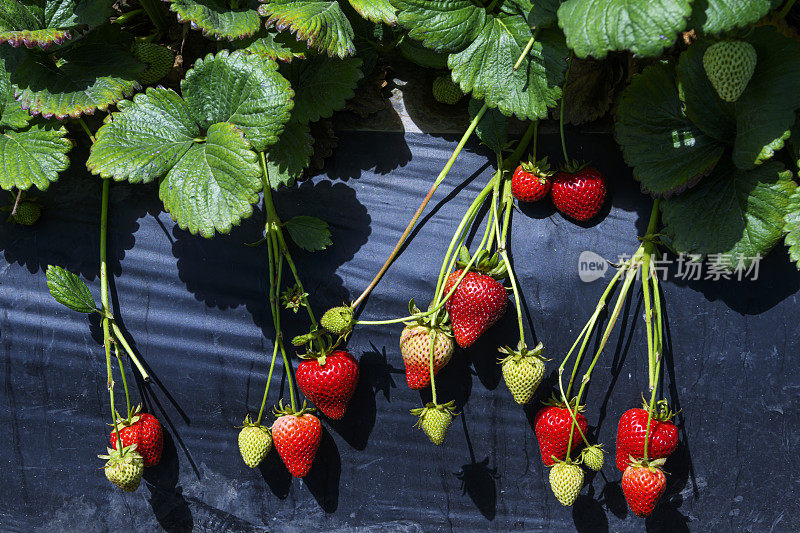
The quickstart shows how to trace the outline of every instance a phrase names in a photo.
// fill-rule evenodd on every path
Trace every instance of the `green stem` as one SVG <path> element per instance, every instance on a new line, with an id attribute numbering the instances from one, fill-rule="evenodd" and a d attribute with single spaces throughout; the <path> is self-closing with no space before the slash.
<path id="1" fill-rule="evenodd" d="M 560 104 L 559 125 L 560 134 L 564 163 L 567 164 L 569 160 L 566 147 L 564 131 L 564 112 L 566 91 L 567 83 L 571 69 L 573 58 L 571 53 L 568 59 L 568 66 L 566 70 L 562 92 L 562 96 Z"/>
<path id="2" fill-rule="evenodd" d="M 119 349 L 117 344 L 115 342 L 114 347 L 115 355 L 117 359 L 120 372 L 123 384 L 126 400 L 127 420 L 130 420 L 132 412 L 129 391 L 127 384 L 126 375 L 123 363 L 119 353 Z"/>
<path id="3" fill-rule="evenodd" d="M 782 19 L 786 17 L 795 3 L 797 1 L 795 0 L 788 0 L 784 5 L 778 14 L 778 17 Z"/>
<path id="4" fill-rule="evenodd" d="M 650 402 L 648 410 L 648 420 L 646 428 L 645 440 L 644 447 L 644 458 L 645 462 L 648 458 L 650 430 L 655 402 L 657 387 L 654 386 L 651 391 L 651 395 Z M 660 370 L 660 358 L 656 365 L 656 372 L 658 373 Z"/>
<path id="5" fill-rule="evenodd" d="M 530 38 L 528 42 L 524 48 L 522 53 L 514 65 L 513 70 L 517 70 L 522 63 L 524 59 L 530 51 L 536 39 L 536 34 Z"/>
<path id="6" fill-rule="evenodd" d="M 147 14 L 153 24 L 160 33 L 165 33 L 169 28 L 169 21 L 167 18 L 161 1 L 157 0 L 139 0 L 142 7 Z"/>
<path id="7" fill-rule="evenodd" d="M 143 9 L 135 9 L 121 15 L 115 19 L 112 23 L 121 25 L 126 23 L 140 15 L 144 12 Z"/>
<path id="8" fill-rule="evenodd" d="M 432 401 L 434 405 L 438 405 L 437 399 L 437 395 L 435 383 L 434 362 L 434 358 L 436 339 L 438 332 L 436 328 L 431 329 L 430 338 L 429 361 L 429 370 L 430 376 L 432 397 Z"/>
<path id="9" fill-rule="evenodd" d="M 272 189 L 270 184 L 269 175 L 266 163 L 266 157 L 264 152 L 259 153 L 262 170 L 262 177 L 265 209 L 267 216 L 267 223 L 272 225 L 271 231 L 277 238 L 277 247 L 275 250 L 276 256 L 279 251 L 287 263 L 293 275 L 296 285 L 299 287 L 301 294 L 306 294 L 294 262 L 289 251 L 281 228 L 283 224 L 277 214 L 271 193 Z M 317 322 L 310 304 L 307 297 L 303 296 L 302 301 L 313 327 L 317 328 Z"/>
<path id="10" fill-rule="evenodd" d="M 278 259 L 277 275 L 275 272 L 275 264 L 277 255 L 272 238 L 267 238 L 268 259 L 269 273 L 269 297 L 271 312 L 273 315 L 273 322 L 276 326 L 276 336 L 274 340 L 273 353 L 267 380 L 256 424 L 260 424 L 268 395 L 273 373 L 279 345 L 278 340 L 279 328 L 279 312 L 276 295 L 277 289 L 280 285 L 280 281 L 282 274 L 282 261 Z"/>
<path id="11" fill-rule="evenodd" d="M 122 332 L 114 320 L 109 311 L 109 320 L 115 340 L 121 344 L 123 348 L 134 364 L 136 368 L 145 382 L 150 382 L 150 376 L 133 350 L 125 338 Z"/>
<path id="12" fill-rule="evenodd" d="M 536 162 L 537 158 L 538 136 L 539 119 L 538 119 L 533 122 L 534 130 L 533 138 L 532 157 L 532 162 Z"/>
<path id="13" fill-rule="evenodd" d="M 107 381 L 107 388 L 109 392 L 112 421 L 117 437 L 117 449 L 122 450 L 121 436 L 118 429 L 114 395 L 114 384 L 111 361 L 111 344 L 112 340 L 109 328 L 109 315 L 110 311 L 107 278 L 107 237 L 109 194 L 110 179 L 103 179 L 101 205 L 100 262 L 101 303 L 104 314 L 101 320 L 104 340 L 104 348 L 106 359 Z"/>
<path id="14" fill-rule="evenodd" d="M 84 118 L 79 118 L 78 121 L 79 124 L 90 139 L 93 144 L 95 141 L 95 137 L 92 133 L 88 126 L 83 119 Z"/>
<path id="15" fill-rule="evenodd" d="M 440 185 L 448 174 L 456 160 L 471 136 L 480 121 L 488 109 L 488 105 L 484 104 L 473 119 L 457 146 L 420 205 L 414 214 L 411 220 L 384 264 L 367 287 L 351 305 L 351 309 L 356 309 L 372 291 L 396 258 L 409 235 L 415 226 L 422 213 Z"/>

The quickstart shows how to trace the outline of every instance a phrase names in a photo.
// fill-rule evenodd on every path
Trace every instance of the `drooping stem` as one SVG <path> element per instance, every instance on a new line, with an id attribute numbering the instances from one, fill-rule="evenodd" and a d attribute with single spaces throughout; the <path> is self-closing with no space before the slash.
<path id="1" fill-rule="evenodd" d="M 126 400 L 127 419 L 130 420 L 132 413 L 129 390 L 127 384 L 126 375 L 123 363 L 119 353 L 119 348 L 117 344 L 118 343 L 114 343 L 114 350 L 117 360 L 123 384 Z"/>
<path id="2" fill-rule="evenodd" d="M 111 361 L 111 345 L 112 339 L 109 327 L 109 320 L 108 313 L 110 308 L 109 303 L 107 275 L 107 237 L 108 215 L 109 193 L 110 179 L 103 179 L 101 202 L 100 247 L 100 270 L 101 292 L 101 303 L 104 314 L 101 320 L 104 342 L 104 348 L 106 359 L 107 381 L 107 388 L 109 392 L 112 423 L 117 436 L 117 449 L 121 451 L 122 447 L 121 437 L 118 429 L 114 395 L 114 384 Z"/>
<path id="3" fill-rule="evenodd" d="M 438 405 L 437 398 L 436 388 L 435 383 L 434 360 L 435 349 L 437 337 L 438 333 L 436 328 L 432 328 L 430 332 L 429 366 L 429 369 L 431 385 L 432 401 L 434 405 Z"/>
<path id="4" fill-rule="evenodd" d="M 114 320 L 113 316 L 110 316 L 110 310 L 108 310 L 110 325 L 115 341 L 121 344 L 123 348 L 131 360 L 145 382 L 150 381 L 150 376 L 133 350 L 125 338 L 122 332 Z"/>
<path id="5" fill-rule="evenodd" d="M 297 404 L 292 375 L 293 370 L 284 347 L 280 321 L 280 310 L 277 299 L 282 268 L 283 260 L 288 264 L 302 293 L 305 293 L 293 262 L 284 241 L 280 227 L 280 220 L 277 216 L 271 194 L 271 186 L 268 173 L 265 154 L 261 151 L 260 158 L 262 169 L 262 176 L 265 210 L 267 217 L 265 229 L 268 248 L 268 258 L 270 278 L 270 304 L 275 332 L 275 342 L 281 353 L 289 387 L 292 411 L 297 412 Z M 314 327 L 316 327 L 316 321 L 307 298 L 303 295 L 303 302 Z M 262 412 L 265 399 L 269 390 L 265 390 L 264 400 L 262 400 Z M 270 386 L 268 380 L 266 389 Z"/>
<path id="6" fill-rule="evenodd" d="M 787 1 L 782 8 L 778 14 L 778 17 L 782 19 L 786 17 L 792 8 L 796 1 L 797 0 L 787 0 Z"/>
<path id="7" fill-rule="evenodd" d="M 530 38 L 528 42 L 524 48 L 522 53 L 514 65 L 513 70 L 517 70 L 522 63 L 532 47 L 535 42 L 536 37 L 535 35 Z"/>
<path id="8" fill-rule="evenodd" d="M 117 24 L 121 25 L 126 23 L 135 18 L 144 12 L 143 9 L 135 9 L 124 13 L 112 21 L 113 24 Z"/>
<path id="9" fill-rule="evenodd" d="M 11 216 L 15 216 L 22 196 L 22 189 L 18 189 L 18 192 L 17 192 L 15 201 L 11 212 Z"/>
<path id="10" fill-rule="evenodd" d="M 439 174 L 425 197 L 413 216 L 391 253 L 381 268 L 367 287 L 351 305 L 351 309 L 356 309 L 372 291 L 396 258 L 407 239 L 427 205 L 435 193 L 439 186 L 448 174 L 459 155 L 487 110 L 488 106 L 485 103 L 471 122 L 469 126 L 459 142 L 456 148 Z"/>
<path id="11" fill-rule="evenodd" d="M 506 248 L 506 243 L 511 213 L 513 208 L 513 197 L 511 193 L 511 179 L 506 179 L 504 183 L 504 189 L 503 198 L 505 210 L 503 222 L 502 234 L 500 241 L 500 256 L 504 263 L 514 296 L 519 332 L 520 341 L 524 346 L 525 338 L 521 302 L 521 297 L 518 288 L 515 275 Z"/>
<path id="12" fill-rule="evenodd" d="M 273 321 L 276 327 L 276 336 L 274 340 L 273 352 L 269 371 L 256 424 L 260 424 L 266 403 L 274 369 L 276 359 L 279 348 L 278 336 L 280 333 L 278 329 L 279 321 L 279 309 L 276 294 L 281 282 L 282 270 L 283 263 L 278 257 L 277 264 L 277 269 L 275 268 L 276 260 L 278 255 L 274 249 L 273 240 L 269 237 L 266 242 L 268 251 L 269 289 L 269 297 L 271 312 L 273 315 Z"/>
<path id="13" fill-rule="evenodd" d="M 276 262 L 278 262 L 278 255 L 282 256 L 286 261 L 292 273 L 296 284 L 300 290 L 303 305 L 306 310 L 313 327 L 317 328 L 317 322 L 298 273 L 297 269 L 290 253 L 281 229 L 282 223 L 276 211 L 272 196 L 272 191 L 264 152 L 259 153 L 262 172 L 264 202 L 267 219 L 267 232 L 272 233 L 275 238 L 275 247 Z"/>
<path id="14" fill-rule="evenodd" d="M 573 60 L 572 53 L 568 58 L 568 65 L 566 70 L 562 92 L 562 96 L 560 104 L 559 123 L 560 136 L 564 161 L 566 165 L 569 161 L 566 147 L 564 131 L 564 113 L 567 84 Z"/>

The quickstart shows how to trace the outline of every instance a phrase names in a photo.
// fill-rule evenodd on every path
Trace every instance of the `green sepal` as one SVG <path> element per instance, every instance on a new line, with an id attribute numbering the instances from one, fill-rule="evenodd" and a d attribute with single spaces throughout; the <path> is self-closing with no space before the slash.
<path id="1" fill-rule="evenodd" d="M 652 416 L 653 420 L 656 420 L 660 422 L 665 422 L 670 420 L 680 412 L 672 412 L 666 399 L 662 399 L 655 403 Z M 645 399 L 644 394 L 642 395 L 643 405 L 642 409 L 649 411 L 649 402 Z"/>
<path id="2" fill-rule="evenodd" d="M 552 170 L 548 162 L 548 157 L 547 156 L 537 161 L 532 161 L 522 162 L 520 165 L 524 171 L 538 177 L 543 178 L 549 177 L 555 174 L 557 171 Z"/>
<path id="3" fill-rule="evenodd" d="M 498 351 L 506 356 L 499 359 L 499 363 L 501 364 L 511 360 L 518 362 L 525 358 L 531 357 L 539 359 L 543 361 L 550 361 L 541 355 L 544 353 L 544 345 L 540 342 L 532 349 L 528 349 L 525 343 L 520 340 L 516 348 L 512 348 L 508 346 L 499 348 Z"/>
<path id="4" fill-rule="evenodd" d="M 284 406 L 282 398 L 279 402 L 278 406 L 273 408 L 273 413 L 276 418 L 279 418 L 283 416 L 292 415 L 299 417 L 303 416 L 305 414 L 311 414 L 316 410 L 312 407 L 309 407 L 305 400 L 300 410 L 296 411 L 289 405 Z"/>

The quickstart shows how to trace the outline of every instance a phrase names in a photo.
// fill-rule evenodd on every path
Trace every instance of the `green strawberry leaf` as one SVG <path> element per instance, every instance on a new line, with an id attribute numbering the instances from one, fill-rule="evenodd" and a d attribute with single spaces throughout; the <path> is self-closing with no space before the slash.
<path id="1" fill-rule="evenodd" d="M 98 110 L 103 110 L 141 88 L 136 75 L 144 69 L 145 65 L 134 58 L 130 51 L 132 40 L 130 36 L 121 32 L 117 26 L 106 25 L 95 30 L 64 52 L 54 57 L 45 53 L 0 47 L 0 59 L 9 73 L 17 95 L 23 107 L 35 114 L 62 119 L 68 116 L 75 117 Z"/>
<path id="2" fill-rule="evenodd" d="M 400 11 L 397 18 L 399 24 L 409 30 L 408 37 L 422 42 L 424 46 L 438 52 L 453 52 L 462 50 L 476 39 L 486 23 L 487 15 L 486 10 L 470 0 L 442 0 L 435 2 L 431 2 L 423 0 L 392 0 L 393 5 Z"/>
<path id="3" fill-rule="evenodd" d="M 349 0 L 350 5 L 356 10 L 361 17 L 376 23 L 384 23 L 390 25 L 395 25 L 397 21 L 395 10 L 389 0 Z"/>
<path id="4" fill-rule="evenodd" d="M 634 178 L 638 180 L 644 190 L 658 196 L 668 196 L 694 184 L 714 167 L 724 152 L 724 144 L 705 134 L 691 123 L 683 112 L 675 80 L 675 66 L 667 64 L 657 64 L 647 68 L 633 79 L 630 85 L 624 92 L 618 106 L 615 132 L 626 162 L 633 167 Z"/>
<path id="5" fill-rule="evenodd" d="M 66 128 L 36 123 L 22 130 L 6 129 L 0 133 L 0 188 L 10 190 L 15 187 L 25 191 L 33 185 L 42 190 L 47 189 L 50 184 L 58 179 L 58 174 L 68 168 L 69 160 L 66 154 L 72 147 L 71 141 L 66 137 L 67 133 Z"/>
<path id="6" fill-rule="evenodd" d="M 310 252 L 323 250 L 332 244 L 330 231 L 327 223 L 315 217 L 307 216 L 296 216 L 286 222 L 285 225 L 293 241 L 301 248 Z"/>
<path id="7" fill-rule="evenodd" d="M 170 9 L 177 14 L 179 22 L 190 24 L 193 29 L 202 31 L 203 35 L 218 40 L 226 39 L 231 41 L 248 37 L 256 33 L 260 27 L 260 18 L 257 11 L 258 5 L 258 0 L 238 0 L 239 7 L 231 7 L 230 0 L 171 0 Z"/>
<path id="8" fill-rule="evenodd" d="M 508 119 L 495 109 L 488 109 L 475 128 L 475 133 L 483 143 L 496 153 L 501 154 L 504 147 L 508 141 L 507 131 L 508 129 Z M 482 101 L 471 99 L 468 108 L 470 119 L 474 120 L 483 105 Z"/>
<path id="9" fill-rule="evenodd" d="M 75 311 L 83 313 L 92 313 L 97 310 L 95 301 L 91 293 L 85 283 L 76 275 L 58 266 L 49 265 L 46 271 L 48 289 L 55 300 L 65 306 Z"/>
<path id="10" fill-rule="evenodd" d="M 276 62 L 238 52 L 222 51 L 215 55 L 210 54 L 203 59 L 198 60 L 181 83 L 182 94 L 194 119 L 203 130 L 216 123 L 227 122 L 241 129 L 255 150 L 262 150 L 275 142 L 289 118 L 292 107 L 292 92 L 288 81 L 278 73 Z"/>
<path id="11" fill-rule="evenodd" d="M 281 185 L 290 186 L 302 176 L 304 169 L 308 167 L 313 150 L 313 140 L 307 123 L 291 121 L 287 125 L 278 142 L 272 145 L 265 150 L 267 161 L 267 168 L 270 184 L 273 189 L 278 189 Z"/>
<path id="12" fill-rule="evenodd" d="M 291 106 L 288 82 L 278 75 L 273 63 L 240 52 L 232 53 L 222 52 L 197 63 L 196 73 L 189 72 L 182 86 L 185 100 L 170 89 L 150 88 L 130 101 L 120 102 L 120 109 L 97 133 L 86 165 L 94 174 L 134 182 L 163 178 L 160 184 L 160 198 L 180 227 L 209 238 L 217 231 L 225 233 L 250 214 L 262 187 L 260 166 L 243 131 L 253 138 L 253 142 L 267 144 L 276 139 Z M 275 85 L 284 86 L 276 98 L 270 91 Z"/>
<path id="13" fill-rule="evenodd" d="M 5 67 L 4 58 L 0 54 L 0 127 L 17 128 L 23 128 L 34 118 L 26 110 L 21 107 L 20 103 L 16 101 L 10 73 Z"/>
<path id="14" fill-rule="evenodd" d="M 360 58 L 351 58 L 339 59 L 322 56 L 316 56 L 282 65 L 281 71 L 291 84 L 295 92 L 294 102 L 295 106 L 292 112 L 292 120 L 300 122 L 311 122 L 330 117 L 334 111 L 343 109 L 347 100 L 353 97 L 357 83 L 363 76 L 360 69 L 362 62 Z"/>
<path id="15" fill-rule="evenodd" d="M 233 41 L 230 46 L 231 49 L 236 49 L 260 56 L 267 59 L 285 62 L 290 62 L 295 58 L 305 58 L 309 50 L 305 42 L 299 41 L 289 32 L 278 32 L 273 29 L 262 29 L 257 33 L 249 38 Z"/>
<path id="16" fill-rule="evenodd" d="M 691 13 L 691 0 L 628 0 L 621 2 L 617 0 L 566 0 L 558 9 L 559 24 L 566 36 L 567 44 L 579 58 L 591 56 L 599 59 L 605 57 L 608 52 L 628 50 L 638 56 L 649 57 L 659 56 L 665 48 L 672 46 L 677 36 L 687 25 L 687 19 Z"/>
<path id="17" fill-rule="evenodd" d="M 568 54 L 559 31 L 545 29 L 538 32 L 532 47 L 518 69 L 514 70 L 514 65 L 533 34 L 522 16 L 501 14 L 495 17 L 489 17 L 478 37 L 464 50 L 450 55 L 448 61 L 453 79 L 465 93 L 471 93 L 474 98 L 484 100 L 492 108 L 496 107 L 505 115 L 531 120 L 547 117 L 548 109 L 555 106 L 559 100 L 566 67 L 565 59 Z"/>
<path id="18" fill-rule="evenodd" d="M 739 264 L 750 265 L 756 257 L 763 257 L 771 250 L 784 234 L 786 216 L 789 211 L 790 199 L 796 192 L 796 186 L 780 163 L 769 162 L 750 170 L 737 169 L 729 164 L 719 165 L 710 176 L 692 189 L 679 196 L 666 200 L 662 203 L 664 230 L 676 252 L 712 256 L 715 264 L 732 270 Z"/>
<path id="19" fill-rule="evenodd" d="M 520 13 L 524 15 L 529 25 L 535 28 L 542 28 L 551 26 L 558 20 L 557 13 L 562 0 L 510 0 L 510 3 L 516 5 Z"/>
<path id="20" fill-rule="evenodd" d="M 742 28 L 759 20 L 763 17 L 772 9 L 771 0 L 705 0 L 695 2 L 693 15 L 690 21 L 689 27 L 701 29 L 704 34 L 717 34 L 738 28 Z"/>
<path id="21" fill-rule="evenodd" d="M 252 215 L 252 206 L 258 199 L 258 193 L 262 187 L 261 174 L 256 155 L 240 130 L 228 123 L 216 123 L 209 126 L 205 142 L 192 145 L 161 182 L 159 190 L 159 195 L 168 211 L 181 228 L 208 238 L 213 237 L 215 230 L 227 234 L 233 225 Z"/>
<path id="22" fill-rule="evenodd" d="M 447 69 L 447 54 L 434 51 L 426 47 L 419 41 L 406 37 L 399 43 L 399 49 L 404 58 L 422 67 L 436 69 Z"/>
<path id="23" fill-rule="evenodd" d="M 280 31 L 289 28 L 296 34 L 298 38 L 308 42 L 308 45 L 326 53 L 330 56 L 346 57 L 355 53 L 355 47 L 353 42 L 354 34 L 352 27 L 336 0 L 323 1 L 319 0 L 272 0 L 260 6 L 258 11 L 262 16 L 267 17 L 267 27 L 273 25 Z"/>
<path id="24" fill-rule="evenodd" d="M 800 189 L 797 189 L 789 199 L 786 215 L 784 219 L 784 230 L 786 233 L 785 242 L 789 249 L 789 254 L 792 261 L 796 263 L 800 270 Z"/>
<path id="25" fill-rule="evenodd" d="M 36 46 L 45 49 L 54 44 L 61 44 L 87 29 L 91 29 L 104 23 L 112 13 L 112 0 L 3 0 L 0 4 L 0 43 L 7 42 L 16 48 L 23 44 L 30 49 Z"/>

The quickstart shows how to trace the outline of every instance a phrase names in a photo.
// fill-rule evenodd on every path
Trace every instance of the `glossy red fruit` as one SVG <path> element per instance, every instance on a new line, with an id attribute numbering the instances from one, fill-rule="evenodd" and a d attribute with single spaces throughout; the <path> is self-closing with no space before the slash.
<path id="1" fill-rule="evenodd" d="M 505 288 L 495 279 L 487 275 L 474 272 L 468 272 L 446 304 L 451 321 L 454 336 L 458 345 L 464 348 L 471 346 L 478 338 L 482 334 L 502 317 L 507 307 L 507 297 Z M 448 294 L 463 272 L 459 269 L 449 275 L 444 290 L 444 294 Z"/>
<path id="2" fill-rule="evenodd" d="M 616 465 L 619 470 L 624 472 L 628 465 L 630 455 L 637 459 L 644 457 L 644 447 L 648 416 L 648 410 L 635 408 L 625 412 L 620 419 L 618 426 L 616 456 Z M 648 458 L 653 459 L 666 458 L 673 453 L 677 446 L 678 440 L 678 428 L 668 420 L 660 420 L 656 417 L 665 417 L 655 412 L 650 428 L 651 434 L 648 446 Z M 667 418 L 672 414 L 667 412 Z"/>
<path id="3" fill-rule="evenodd" d="M 145 467 L 151 467 L 159 464 L 163 448 L 163 431 L 158 419 L 148 413 L 142 413 L 133 415 L 130 425 L 126 425 L 125 419 L 119 422 L 121 440 L 124 448 L 136 443 L 137 447 L 135 451 L 143 457 Z M 110 444 L 113 449 L 117 450 L 117 432 L 112 430 L 110 437 Z"/>
<path id="4" fill-rule="evenodd" d="M 563 461 L 566 457 L 572 419 L 569 410 L 562 405 L 548 405 L 539 410 L 536 415 L 534 429 L 538 441 L 543 462 L 547 466 L 551 466 L 558 462 L 552 458 Z M 575 417 L 581 430 L 585 435 L 588 427 L 588 421 L 579 411 Z M 573 434 L 571 450 L 573 450 L 579 446 L 582 441 L 580 434 L 576 429 Z"/>
<path id="5" fill-rule="evenodd" d="M 357 385 L 359 373 L 358 363 L 352 355 L 345 351 L 338 350 L 316 359 L 302 361 L 297 368 L 296 377 L 299 388 L 308 399 L 324 414 L 333 419 L 340 419 L 344 416 L 348 403 L 352 397 Z"/>
<path id="6" fill-rule="evenodd" d="M 304 477 L 310 469 L 319 446 L 321 438 L 322 427 L 318 418 L 310 413 L 303 413 L 298 416 L 294 414 L 288 414 L 281 416 L 272 424 L 272 435 L 275 446 L 281 458 L 292 475 L 299 478 Z"/>
<path id="7" fill-rule="evenodd" d="M 522 202 L 532 202 L 541 200 L 550 192 L 551 184 L 549 173 L 545 172 L 538 172 L 537 168 L 530 164 L 523 163 L 518 166 L 512 177 L 511 187 L 512 195 L 518 200 Z"/>
<path id="8" fill-rule="evenodd" d="M 630 465 L 625 470 L 621 483 L 621 487 L 629 506 L 633 513 L 640 517 L 646 517 L 652 514 L 658 501 L 666 487 L 666 476 L 660 468 L 653 466 Z"/>
<path id="9" fill-rule="evenodd" d="M 587 167 L 574 172 L 560 172 L 554 176 L 551 193 L 554 205 L 559 211 L 568 216 L 579 221 L 587 221 L 593 218 L 601 209 L 605 200 L 607 189 L 605 179 L 595 168 Z"/>

